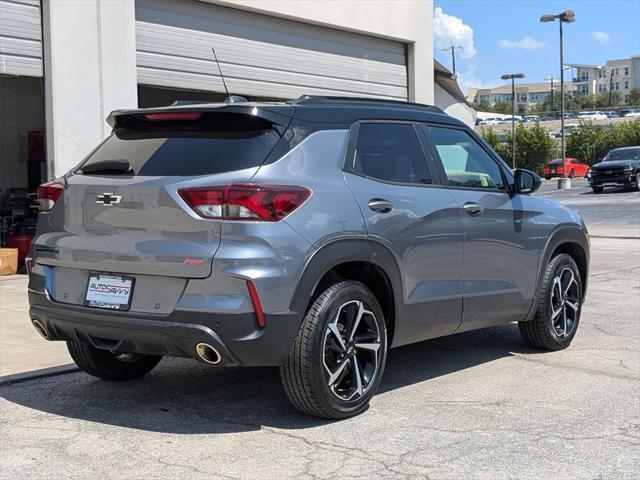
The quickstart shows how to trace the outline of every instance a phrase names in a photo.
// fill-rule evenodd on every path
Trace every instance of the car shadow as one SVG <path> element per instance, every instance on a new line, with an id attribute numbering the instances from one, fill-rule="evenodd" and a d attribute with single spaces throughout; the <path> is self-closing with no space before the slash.
<path id="1" fill-rule="evenodd" d="M 629 193 L 633 191 L 622 187 L 608 187 L 601 193 L 596 193 L 591 190 L 581 193 L 581 195 L 586 195 L 599 196 L 609 194 L 614 194 Z"/>
<path id="2" fill-rule="evenodd" d="M 211 434 L 250 431 L 268 427 L 283 429 L 313 428 L 331 422 L 299 414 L 289 403 L 281 387 L 277 368 L 215 368 L 187 359 L 165 359 L 152 373 L 137 381 L 117 383 L 98 380 L 80 372 L 0 387 L 0 396 L 10 402 L 35 410 L 69 418 L 115 426 L 158 432 L 184 434 Z M 436 378 L 519 353 L 534 354 L 538 352 L 526 346 L 520 338 L 516 324 L 502 326 L 445 337 L 391 350 L 379 394 L 430 381 Z"/>

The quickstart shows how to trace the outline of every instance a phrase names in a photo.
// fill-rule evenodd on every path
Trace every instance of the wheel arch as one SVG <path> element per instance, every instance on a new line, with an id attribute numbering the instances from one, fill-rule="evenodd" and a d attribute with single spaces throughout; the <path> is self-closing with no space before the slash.
<path id="1" fill-rule="evenodd" d="M 383 245 L 377 242 L 366 239 L 336 240 L 318 249 L 307 263 L 297 287 L 292 302 L 291 309 L 305 314 L 315 297 L 322 291 L 323 286 L 329 284 L 338 279 L 347 279 L 359 281 L 367 286 L 375 295 L 382 307 L 388 327 L 389 346 L 392 342 L 398 308 L 402 300 L 402 287 L 399 267 L 392 253 Z"/>
<path id="2" fill-rule="evenodd" d="M 565 253 L 571 256 L 577 264 L 581 279 L 582 285 L 582 297 L 584 298 L 586 294 L 588 282 L 590 244 L 587 232 L 577 226 L 563 226 L 556 229 L 550 236 L 543 250 L 540 260 L 538 271 L 536 287 L 536 292 L 540 292 L 545 266 L 557 255 L 561 253 Z M 532 307 L 527 316 L 526 320 L 532 320 L 535 314 L 536 308 L 536 302 L 534 301 Z"/>

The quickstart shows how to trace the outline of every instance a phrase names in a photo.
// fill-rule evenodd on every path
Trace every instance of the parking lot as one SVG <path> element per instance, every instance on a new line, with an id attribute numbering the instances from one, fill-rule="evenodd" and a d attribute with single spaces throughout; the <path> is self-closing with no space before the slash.
<path id="1" fill-rule="evenodd" d="M 392 350 L 380 391 L 366 413 L 347 421 L 331 422 L 312 419 L 294 412 L 280 387 L 277 368 L 219 369 L 188 360 L 164 360 L 158 368 L 140 381 L 118 384 L 99 381 L 79 372 L 0 386 L 0 478 L 259 478 L 420 478 L 443 479 L 482 478 L 551 478 L 596 479 L 638 478 L 640 467 L 640 193 L 613 189 L 597 196 L 591 192 L 584 179 L 575 179 L 572 190 L 557 191 L 555 180 L 545 181 L 539 194 L 580 211 L 592 234 L 592 258 L 588 294 L 577 336 L 569 350 L 545 354 L 525 347 L 515 324 L 442 338 Z M 11 315 L 22 315 L 27 323 L 27 313 L 13 310 Z M 34 343 L 43 342 L 34 332 Z"/>

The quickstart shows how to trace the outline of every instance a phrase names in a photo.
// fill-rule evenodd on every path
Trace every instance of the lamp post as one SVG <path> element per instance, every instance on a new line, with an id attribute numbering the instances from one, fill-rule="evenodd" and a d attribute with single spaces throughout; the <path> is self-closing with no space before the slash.
<path id="1" fill-rule="evenodd" d="M 515 169 L 516 165 L 515 155 L 516 151 L 515 122 L 515 110 L 516 106 L 515 91 L 515 79 L 521 79 L 525 77 L 524 73 L 512 73 L 510 74 L 505 74 L 501 76 L 501 80 L 511 80 L 512 86 L 512 168 Z"/>
<path id="2" fill-rule="evenodd" d="M 563 23 L 571 23 L 575 21 L 575 13 L 571 10 L 567 10 L 557 15 L 551 14 L 545 14 L 540 17 L 540 21 L 544 23 L 559 20 L 560 55 L 560 82 L 561 104 L 561 150 L 563 170 L 563 177 L 558 180 L 558 189 L 571 188 L 571 179 L 566 177 L 565 158 L 565 133 L 564 122 L 565 118 L 564 77 L 563 48 Z"/>

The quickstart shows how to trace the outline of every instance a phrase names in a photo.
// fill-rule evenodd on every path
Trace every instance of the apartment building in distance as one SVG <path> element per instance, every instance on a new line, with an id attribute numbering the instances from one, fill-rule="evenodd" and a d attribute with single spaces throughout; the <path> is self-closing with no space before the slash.
<path id="1" fill-rule="evenodd" d="M 626 59 L 608 60 L 603 66 L 579 64 L 565 64 L 565 91 L 571 95 L 579 94 L 588 95 L 611 91 L 618 92 L 623 102 L 627 103 L 629 99 L 629 92 L 634 89 L 640 89 L 640 54 Z M 517 83 L 515 88 L 517 104 L 528 108 L 544 101 L 553 89 L 559 91 L 559 78 L 555 78 L 543 83 Z M 475 105 L 486 102 L 492 105 L 499 101 L 512 102 L 512 96 L 511 83 L 493 88 L 483 89 L 470 88 L 467 97 L 468 102 Z"/>
<path id="2" fill-rule="evenodd" d="M 554 79 L 553 86 L 551 81 L 538 83 L 516 83 L 515 87 L 516 103 L 519 106 L 523 106 L 528 109 L 529 108 L 543 102 L 549 95 L 552 88 L 556 91 L 559 91 L 560 85 L 559 79 Z M 498 87 L 482 89 L 470 88 L 467 95 L 468 102 L 476 106 L 486 102 L 492 106 L 499 101 L 512 103 L 512 88 L 510 83 Z M 570 82 L 565 82 L 564 91 L 572 95 L 576 93 L 578 87 Z"/>

